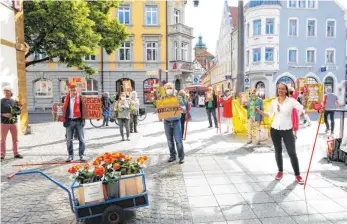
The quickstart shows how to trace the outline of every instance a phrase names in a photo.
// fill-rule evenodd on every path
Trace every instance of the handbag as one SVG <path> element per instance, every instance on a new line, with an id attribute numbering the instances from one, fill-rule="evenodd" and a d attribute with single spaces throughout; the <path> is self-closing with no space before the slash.
<path id="1" fill-rule="evenodd" d="M 266 127 L 264 120 L 263 120 L 261 124 L 258 132 L 255 134 L 259 135 L 257 136 L 259 141 L 264 142 L 262 141 L 267 141 L 269 137 L 269 132 L 267 128 Z M 263 127 L 262 125 L 263 123 Z"/>

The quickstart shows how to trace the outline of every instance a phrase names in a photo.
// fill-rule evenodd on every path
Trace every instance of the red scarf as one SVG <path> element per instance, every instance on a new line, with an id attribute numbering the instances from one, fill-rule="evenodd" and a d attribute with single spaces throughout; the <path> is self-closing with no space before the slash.
<path id="1" fill-rule="evenodd" d="M 73 107 L 73 116 L 74 118 L 78 118 L 81 117 L 80 104 L 80 97 L 79 93 L 77 93 L 75 101 Z M 64 114 L 63 118 L 66 119 L 66 113 L 70 113 L 70 111 L 67 111 L 69 103 L 70 103 L 70 93 L 68 93 L 64 101 L 63 110 Z M 70 107 L 72 106 L 71 104 Z"/>

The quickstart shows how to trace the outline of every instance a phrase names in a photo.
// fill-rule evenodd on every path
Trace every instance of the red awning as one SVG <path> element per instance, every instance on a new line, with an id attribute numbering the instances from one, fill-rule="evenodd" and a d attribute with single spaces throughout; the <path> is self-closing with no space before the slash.
<path id="1" fill-rule="evenodd" d="M 189 91 L 204 92 L 208 91 L 208 87 L 204 85 L 190 85 L 192 86 L 187 86 L 184 88 L 187 92 L 187 90 Z"/>

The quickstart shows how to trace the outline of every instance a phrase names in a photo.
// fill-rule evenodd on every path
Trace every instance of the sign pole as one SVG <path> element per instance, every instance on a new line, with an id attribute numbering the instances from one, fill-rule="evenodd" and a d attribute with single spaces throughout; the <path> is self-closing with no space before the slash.
<path id="1" fill-rule="evenodd" d="M 190 102 L 189 104 L 191 97 L 192 96 L 189 96 L 187 105 L 187 109 L 186 118 L 185 117 L 186 121 L 185 126 L 184 136 L 184 140 L 186 140 L 187 130 L 189 119 L 189 115 L 191 107 Z"/>

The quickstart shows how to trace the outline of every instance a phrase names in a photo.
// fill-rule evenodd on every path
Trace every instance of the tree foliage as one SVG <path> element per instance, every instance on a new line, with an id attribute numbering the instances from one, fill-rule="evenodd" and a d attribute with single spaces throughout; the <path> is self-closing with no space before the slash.
<path id="1" fill-rule="evenodd" d="M 109 54 L 119 48 L 122 42 L 128 38 L 128 32 L 125 26 L 119 23 L 117 19 L 111 19 L 110 15 L 112 8 L 119 8 L 119 0 L 109 1 L 96 0 L 92 1 L 75 1 L 36 0 L 32 1 L 23 1 L 24 15 L 24 24 L 25 40 L 31 48 L 26 55 L 27 58 L 35 53 L 44 54 L 43 58 L 39 59 L 32 57 L 34 59 L 26 61 L 26 67 L 40 62 L 57 60 L 65 64 L 69 67 L 75 66 L 89 74 L 95 73 L 95 70 L 88 66 L 84 59 L 86 55 L 95 55 L 101 46 Z"/>

